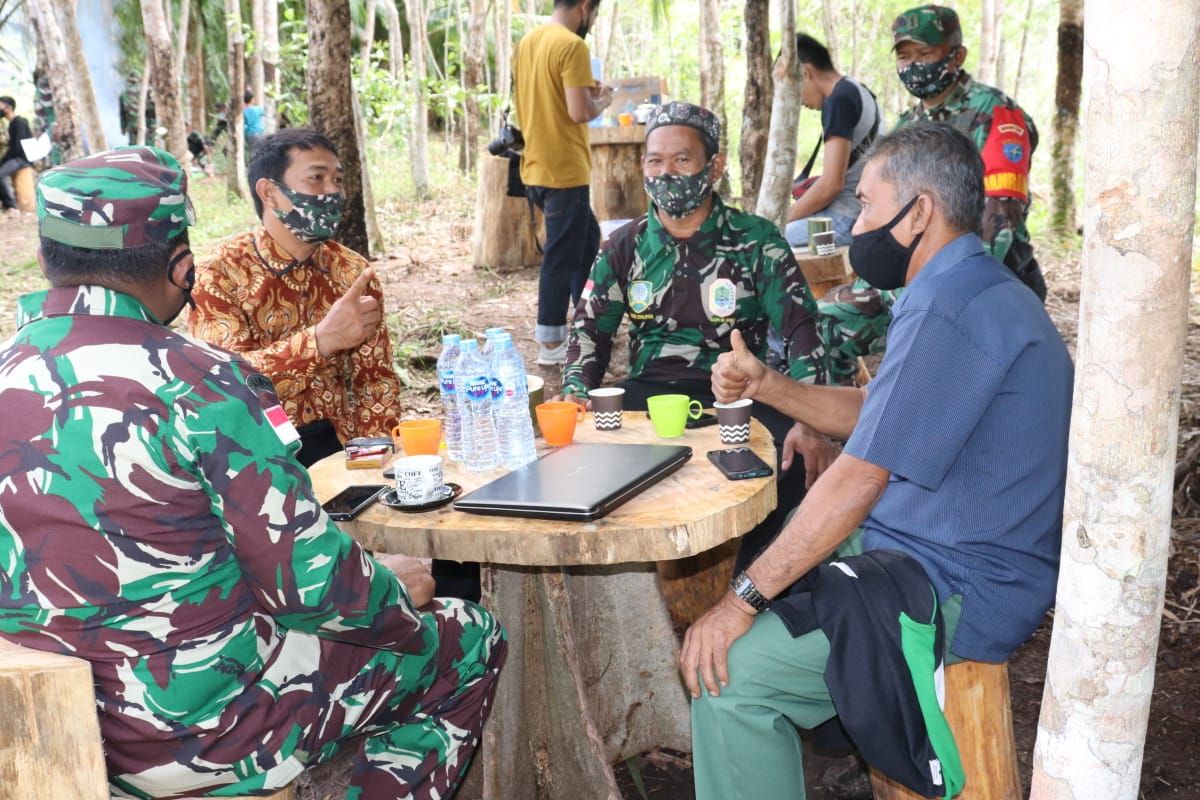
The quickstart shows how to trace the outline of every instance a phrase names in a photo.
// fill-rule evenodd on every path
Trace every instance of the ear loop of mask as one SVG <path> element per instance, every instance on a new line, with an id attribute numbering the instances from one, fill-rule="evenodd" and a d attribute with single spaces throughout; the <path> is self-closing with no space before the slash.
<path id="1" fill-rule="evenodd" d="M 185 300 L 190 309 L 195 309 L 195 303 L 192 297 L 191 292 L 195 282 L 195 267 L 194 263 L 185 276 L 185 285 L 177 287 L 183 291 Z M 186 258 L 193 255 L 190 249 L 185 249 L 171 258 L 167 266 L 167 272 L 168 280 L 174 285 L 178 286 L 173 279 L 173 274 L 174 268 Z"/>

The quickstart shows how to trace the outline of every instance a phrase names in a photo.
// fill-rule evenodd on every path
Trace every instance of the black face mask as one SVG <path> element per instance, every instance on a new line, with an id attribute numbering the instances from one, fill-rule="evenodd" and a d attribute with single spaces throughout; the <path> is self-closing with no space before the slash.
<path id="1" fill-rule="evenodd" d="M 893 290 L 904 286 L 911 257 L 924 233 L 918 234 L 907 248 L 900 245 L 890 231 L 907 215 L 917 201 L 919 195 L 908 202 L 890 222 L 876 229 L 853 236 L 848 254 L 851 266 L 855 273 L 872 286 L 881 290 Z"/>
<path id="2" fill-rule="evenodd" d="M 163 322 L 164 326 L 170 326 L 182 311 L 185 305 L 194 310 L 196 306 L 191 294 L 195 279 L 195 266 L 189 269 L 185 277 L 185 284 L 181 288 L 183 295 L 183 301 L 178 310 Z M 167 266 L 168 280 L 175 286 L 172 276 L 174 267 L 180 263 L 183 259 L 192 256 L 190 249 L 186 249 L 170 259 Z"/>

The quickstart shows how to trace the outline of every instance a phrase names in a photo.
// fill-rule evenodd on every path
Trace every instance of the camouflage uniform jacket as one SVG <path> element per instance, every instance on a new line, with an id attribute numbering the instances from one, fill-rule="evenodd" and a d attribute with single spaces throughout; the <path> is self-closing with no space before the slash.
<path id="1" fill-rule="evenodd" d="M 612 339 L 627 314 L 629 318 L 629 377 L 657 381 L 707 378 L 720 353 L 730 350 L 730 333 L 735 327 L 742 332 L 748 348 L 762 358 L 766 357 L 768 324 L 779 330 L 788 346 L 790 376 L 796 380 L 825 383 L 824 353 L 815 322 L 816 304 L 787 243 L 768 220 L 727 207 L 715 194 L 713 210 L 697 232 L 687 240 L 676 240 L 663 227 L 653 206 L 650 212 L 615 232 L 599 253 L 575 313 L 564 372 L 563 391 L 581 396 L 602 383 L 610 358 Z"/>
<path id="2" fill-rule="evenodd" d="M 300 772 L 313 744 L 304 703 L 318 687 L 308 676 L 328 640 L 420 654 L 436 647 L 437 630 L 413 608 L 403 585 L 333 524 L 315 500 L 308 475 L 293 458 L 298 446 L 266 379 L 249 372 L 240 358 L 162 327 L 137 299 L 101 287 L 58 288 L 21 297 L 20 330 L 0 347 L 0 485 L 0 636 L 19 644 L 84 658 L 91 662 L 113 788 L 144 796 L 165 796 L 152 790 L 191 776 L 193 786 L 236 785 L 242 789 L 285 784 Z"/>
<path id="3" fill-rule="evenodd" d="M 198 267 L 193 297 L 197 306 L 189 315 L 190 334 L 238 354 L 273 381 L 285 411 L 297 426 L 323 419 L 331 420 L 342 443 L 353 437 L 387 435 L 399 420 L 399 381 L 395 373 L 391 343 L 384 323 L 360 347 L 325 358 L 317 351 L 315 329 L 334 303 L 342 296 L 367 265 L 363 257 L 334 241 L 322 243 L 305 262 L 296 262 L 261 228 L 234 238 L 222 245 L 208 261 Z M 366 292 L 383 305 L 382 291 L 377 280 L 371 282 Z"/>

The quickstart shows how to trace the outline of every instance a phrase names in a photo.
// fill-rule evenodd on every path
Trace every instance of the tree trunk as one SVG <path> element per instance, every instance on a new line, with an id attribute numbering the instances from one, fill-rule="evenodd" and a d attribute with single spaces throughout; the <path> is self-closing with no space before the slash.
<path id="1" fill-rule="evenodd" d="M 1005 39 L 1003 33 L 1003 24 L 1005 0 L 994 0 L 995 6 L 995 19 L 993 33 L 993 38 L 995 53 L 995 67 L 994 86 L 1003 91 L 1005 84 Z"/>
<path id="2" fill-rule="evenodd" d="M 405 4 L 410 37 L 409 49 L 412 69 L 410 78 L 413 101 L 413 116 L 409 139 L 410 167 L 415 193 L 419 200 L 429 196 L 429 180 L 427 160 L 428 126 L 426 99 L 423 85 L 426 77 L 425 45 L 426 33 L 424 10 L 422 0 L 407 0 Z"/>
<path id="3" fill-rule="evenodd" d="M 512 103 L 511 90 L 512 26 L 512 11 L 510 3 L 501 1 L 496 3 L 495 33 L 497 74 L 494 90 L 498 95 L 504 98 L 506 106 Z M 491 130 L 495 130 L 497 126 L 494 120 Z"/>
<path id="4" fill-rule="evenodd" d="M 364 223 L 366 228 L 369 251 L 378 254 L 385 250 L 385 242 L 377 221 L 375 200 L 369 171 L 365 168 L 365 164 L 367 160 L 366 127 L 357 94 L 351 94 L 359 153 L 363 154 L 364 162 L 364 167 L 362 171 L 362 190 L 364 214 Z"/>
<path id="5" fill-rule="evenodd" d="M 379 8 L 382 8 L 388 29 L 389 63 L 389 75 L 397 85 L 403 85 L 405 76 L 403 34 L 398 9 L 393 1 L 386 0 Z"/>
<path id="6" fill-rule="evenodd" d="M 56 119 L 54 137 L 61 151 L 63 163 L 84 155 L 80 117 L 80 104 L 77 98 L 71 65 L 55 10 L 50 0 L 27 0 L 27 6 L 36 25 L 40 44 L 46 55 L 47 73 L 52 92 Z"/>
<path id="7" fill-rule="evenodd" d="M 246 175 L 244 122 L 243 116 L 245 81 L 244 37 L 242 27 L 240 0 L 225 0 L 227 47 L 227 60 L 229 72 L 229 98 L 227 114 L 228 129 L 231 145 L 231 162 L 227 170 L 227 192 L 242 198 L 249 198 Z"/>
<path id="8" fill-rule="evenodd" d="M 148 60 L 151 68 L 150 80 L 154 91 L 156 115 L 159 124 L 166 128 L 165 149 L 177 158 L 181 164 L 186 164 L 188 155 L 180 97 L 178 73 L 162 0 L 140 0 Z"/>
<path id="9" fill-rule="evenodd" d="M 746 211 L 754 213 L 763 175 L 763 164 L 771 118 L 773 87 L 771 71 L 769 32 L 769 0 L 746 0 L 744 10 L 746 45 L 746 79 L 740 149 L 742 204 Z"/>
<path id="10" fill-rule="evenodd" d="M 996 75 L 996 37 L 995 33 L 998 21 L 996 12 L 998 0 L 981 0 L 981 18 L 980 53 L 976 76 L 980 82 L 990 85 L 995 85 Z"/>
<path id="11" fill-rule="evenodd" d="M 700 47 L 699 51 L 701 104 L 716 114 L 721 123 L 720 152 L 728 152 L 728 124 L 725 108 L 725 87 L 724 64 L 720 23 L 720 0 L 700 0 Z M 729 177 L 726 173 L 717 189 L 722 196 L 729 197 Z"/>
<path id="12" fill-rule="evenodd" d="M 800 104 L 800 68 L 796 57 L 795 34 L 795 14 L 793 0 L 779 0 L 779 17 L 781 29 L 781 50 L 772 73 L 774 87 L 769 134 L 763 176 L 755 211 L 782 228 L 785 220 L 796 159 L 796 142 Z"/>
<path id="13" fill-rule="evenodd" d="M 278 0 L 265 0 L 264 7 L 263 53 L 263 78 L 264 84 L 263 95 L 260 99 L 264 108 L 264 129 L 266 134 L 271 134 L 277 131 L 277 99 L 279 92 L 278 62 L 280 49 L 279 41 Z"/>
<path id="14" fill-rule="evenodd" d="M 91 77 L 91 72 L 86 59 L 86 53 L 80 37 L 76 16 L 75 0 L 55 0 L 58 21 L 63 35 L 63 42 L 71 60 L 81 119 L 86 138 L 88 152 L 99 152 L 109 149 Z"/>
<path id="15" fill-rule="evenodd" d="M 251 58 L 251 87 L 254 97 L 254 103 L 259 104 L 263 103 L 265 80 L 265 73 L 263 49 L 265 36 L 265 0 L 251 0 L 251 23 L 253 34 L 253 52 Z"/>
<path id="16" fill-rule="evenodd" d="M 363 27 L 361 33 L 360 66 L 361 74 L 365 76 L 369 73 L 371 53 L 374 42 L 376 11 L 377 0 L 366 0 Z"/>
<path id="17" fill-rule="evenodd" d="M 190 111 L 190 128 L 204 135 L 208 133 L 206 113 L 207 108 L 206 77 L 204 54 L 204 18 L 198 7 L 192 17 L 193 30 L 189 38 L 188 81 L 191 98 Z"/>
<path id="18" fill-rule="evenodd" d="M 1023 18 L 1022 33 L 1018 56 L 1017 67 L 1013 87 L 1012 96 L 1017 97 L 1021 96 L 1021 86 L 1023 75 L 1030 22 L 1033 11 L 1033 0 L 1027 0 L 1025 13 Z"/>
<path id="19" fill-rule="evenodd" d="M 351 25 L 349 0 L 306 0 L 307 18 L 310 38 L 307 83 L 308 100 L 313 128 L 328 137 L 337 148 L 344 173 L 345 210 L 338 235 L 339 241 L 368 258 L 371 254 L 365 216 L 363 189 L 364 158 L 359 146 L 351 73 Z"/>
<path id="20" fill-rule="evenodd" d="M 839 63 L 840 49 L 838 39 L 838 29 L 836 0 L 822 0 L 821 6 L 822 12 L 821 17 L 826 46 L 835 65 Z M 857 27 L 853 23 L 850 28 Z"/>
<path id="21" fill-rule="evenodd" d="M 1061 0 L 1058 30 L 1058 70 L 1055 101 L 1054 138 L 1051 163 L 1052 175 L 1051 229 L 1061 236 L 1071 235 L 1076 229 L 1074 170 L 1075 162 L 1075 144 L 1078 128 L 1084 60 L 1083 32 L 1084 10 L 1083 0 Z"/>
<path id="22" fill-rule="evenodd" d="M 139 85 L 135 144 L 142 145 L 147 144 L 147 115 L 150 87 L 150 79 L 151 65 L 148 57 L 144 60 L 142 73 Z M 149 142 L 153 143 L 153 131 Z"/>
<path id="23" fill-rule="evenodd" d="M 1084 251 L 1075 382 L 1057 604 L 1035 750 L 1031 795 L 1039 800 L 1133 800 L 1137 798 L 1163 608 L 1170 533 L 1181 375 L 1188 315 L 1196 184 L 1200 71 L 1196 22 L 1200 15 L 1200 0 L 1149 0 L 1133 14 L 1118 0 L 1087 0 L 1084 72 L 1089 100 L 1085 129 L 1104 133 L 1087 137 Z M 1130 42 L 1153 42 L 1153 47 L 1130 46 Z"/>
<path id="24" fill-rule="evenodd" d="M 185 132 L 185 140 L 189 123 L 189 111 L 194 98 L 186 89 L 187 85 L 187 75 L 189 32 L 191 21 L 191 5 L 190 0 L 181 0 L 181 8 L 177 30 L 178 36 L 175 62 L 179 69 L 178 83 L 179 83 Z"/>
<path id="25" fill-rule="evenodd" d="M 483 122 L 483 114 L 479 100 L 480 89 L 486 82 L 485 74 L 487 5 L 485 0 L 469 0 L 469 14 L 463 58 L 463 80 L 465 92 L 463 140 L 464 170 L 469 173 L 474 171 L 479 151 L 479 135 Z"/>

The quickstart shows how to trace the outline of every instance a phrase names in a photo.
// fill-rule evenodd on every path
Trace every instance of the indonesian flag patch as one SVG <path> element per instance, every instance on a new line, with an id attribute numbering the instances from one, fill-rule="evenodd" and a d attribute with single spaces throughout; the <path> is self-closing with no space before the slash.
<path id="1" fill-rule="evenodd" d="M 272 428 L 283 444 L 287 445 L 300 440 L 300 435 L 288 416 L 279 404 L 265 408 L 264 413 Z"/>

